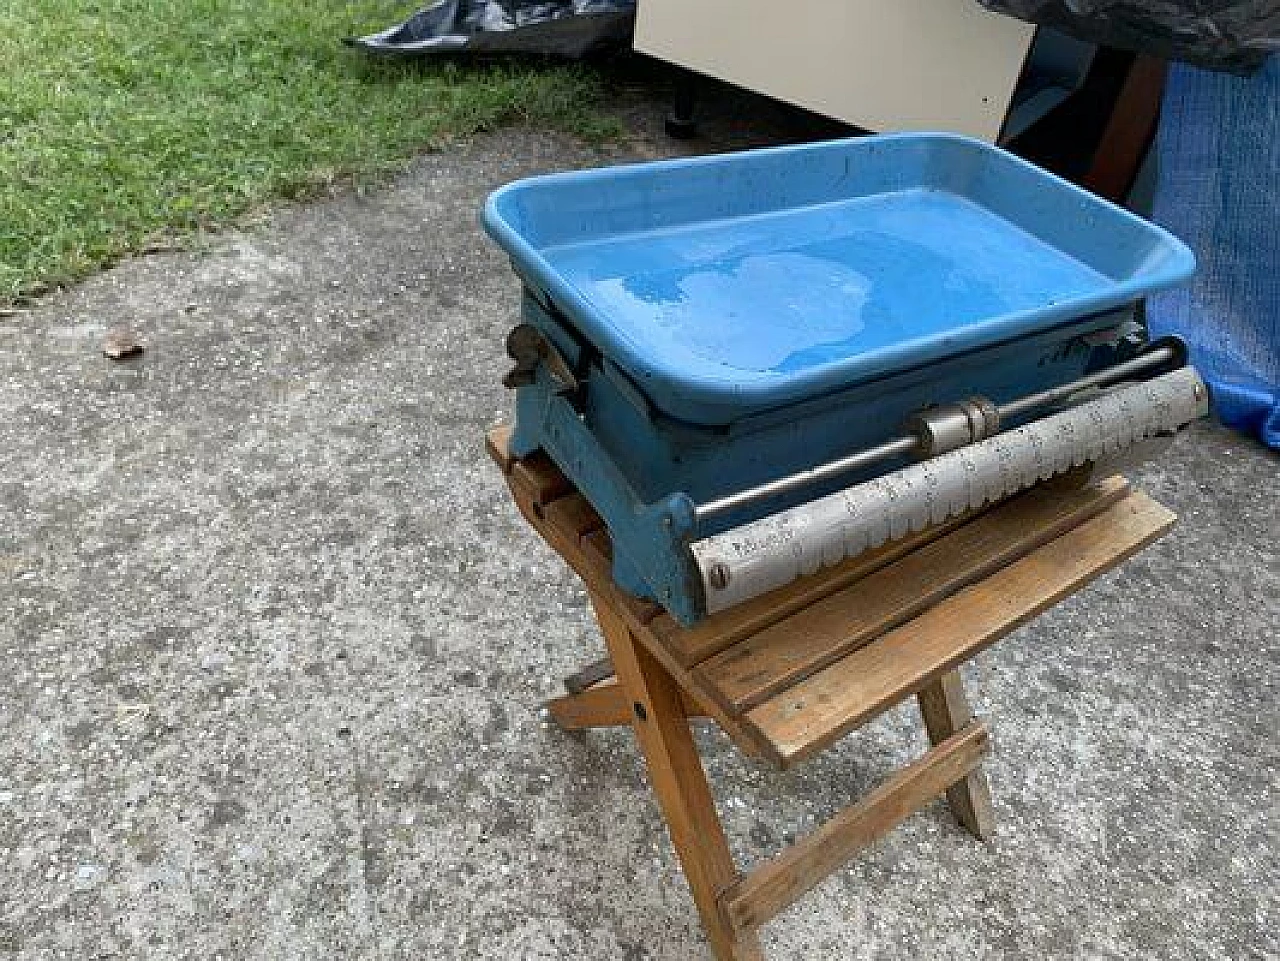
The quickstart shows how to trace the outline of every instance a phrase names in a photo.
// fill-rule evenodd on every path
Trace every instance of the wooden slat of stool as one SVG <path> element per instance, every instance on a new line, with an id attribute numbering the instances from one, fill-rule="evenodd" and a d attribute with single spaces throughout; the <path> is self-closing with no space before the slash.
<path id="1" fill-rule="evenodd" d="M 536 510 L 540 511 L 553 501 L 574 492 L 573 485 L 544 453 L 539 452 L 514 464 L 511 473 L 529 488 L 533 496 L 533 504 Z"/>
<path id="2" fill-rule="evenodd" d="M 1035 488 L 795 613 L 772 624 L 699 666 L 698 672 L 735 710 L 748 710 L 969 585 L 979 581 L 1114 504 L 1128 492 L 1128 483 L 1113 477 L 1095 489 L 1067 493 Z"/>
<path id="3" fill-rule="evenodd" d="M 586 580 L 589 574 L 581 548 L 582 537 L 574 524 L 551 523 L 545 515 L 549 508 L 556 519 L 565 517 L 569 512 L 560 510 L 553 501 L 541 500 L 552 487 L 530 472 L 519 469 L 522 462 L 516 462 L 507 478 L 514 500 L 526 520 L 579 576 Z M 574 492 L 566 495 L 566 500 L 582 496 Z"/>
<path id="4" fill-rule="evenodd" d="M 683 627 L 664 612 L 654 619 L 652 629 L 655 636 L 684 667 L 692 667 L 744 640 L 793 613 L 809 606 L 918 549 L 961 525 L 973 517 L 971 513 L 918 533 L 914 533 L 820 571 L 808 577 L 709 617 L 691 627 Z"/>
<path id="5" fill-rule="evenodd" d="M 1095 517 L 984 580 L 951 597 L 816 674 L 749 711 L 746 716 L 779 764 L 788 765 L 824 749 L 844 734 L 904 699 L 1134 554 L 1171 528 L 1175 515 L 1144 494 L 1136 491 Z"/>
<path id="6" fill-rule="evenodd" d="M 580 539 L 585 536 L 604 527 L 604 522 L 582 494 L 574 492 L 548 504 L 543 509 L 544 515 L 548 521 Z"/>

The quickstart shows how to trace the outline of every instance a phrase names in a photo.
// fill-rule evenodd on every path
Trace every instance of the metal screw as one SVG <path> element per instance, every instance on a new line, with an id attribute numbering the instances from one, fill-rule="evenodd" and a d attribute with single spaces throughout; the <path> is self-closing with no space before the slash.
<path id="1" fill-rule="evenodd" d="M 727 564 L 721 561 L 717 561 L 712 563 L 708 571 L 708 580 L 712 588 L 718 590 L 725 590 L 729 585 L 731 577 L 731 571 Z"/>

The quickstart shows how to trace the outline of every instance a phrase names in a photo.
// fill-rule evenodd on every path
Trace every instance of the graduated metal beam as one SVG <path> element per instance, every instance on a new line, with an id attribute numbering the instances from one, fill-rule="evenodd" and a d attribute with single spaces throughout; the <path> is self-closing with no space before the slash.
<path id="1" fill-rule="evenodd" d="M 716 613 L 877 546 L 995 501 L 1083 464 L 1111 460 L 1156 437 L 1171 434 L 1208 412 L 1208 392 L 1194 368 L 1185 367 L 1141 382 L 1125 386 L 1003 433 L 691 543 L 690 550 L 702 580 L 706 613 Z"/>

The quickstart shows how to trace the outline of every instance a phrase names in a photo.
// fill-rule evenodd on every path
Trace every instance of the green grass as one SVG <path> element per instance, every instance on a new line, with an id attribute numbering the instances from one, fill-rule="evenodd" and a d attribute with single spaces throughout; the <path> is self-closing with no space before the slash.
<path id="1" fill-rule="evenodd" d="M 597 81 L 588 71 L 573 68 L 424 66 L 373 60 L 339 46 L 339 38 L 376 30 L 411 13 L 415 2 L 294 0 L 0 0 L 0 304 L 82 276 L 130 251 L 236 220 L 274 198 L 308 196 L 343 178 L 381 175 L 417 151 L 455 137 L 519 120 L 604 138 L 615 125 L 596 111 Z"/>

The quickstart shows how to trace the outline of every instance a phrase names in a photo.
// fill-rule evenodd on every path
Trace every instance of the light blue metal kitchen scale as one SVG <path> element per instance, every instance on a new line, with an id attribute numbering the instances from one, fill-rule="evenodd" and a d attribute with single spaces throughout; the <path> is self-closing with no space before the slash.
<path id="1" fill-rule="evenodd" d="M 878 505 L 917 513 L 885 520 L 886 537 L 919 525 L 920 498 L 929 492 L 925 521 L 937 520 L 936 491 L 984 471 L 1003 471 L 1000 481 L 969 481 L 951 514 L 1012 490 L 1053 463 L 1079 462 L 1183 425 L 1174 421 L 1206 403 L 1197 377 L 1185 375 L 1145 412 L 1140 395 L 1068 425 L 1063 405 L 1138 377 L 1155 382 L 1184 364 L 1179 344 L 1146 345 L 1132 330 L 1132 307 L 1148 294 L 1187 281 L 1195 266 L 1191 251 L 1166 232 L 993 146 L 953 135 L 913 134 L 872 137 L 551 175 L 519 181 L 494 192 L 483 211 L 484 227 L 508 253 L 524 287 L 522 320 L 507 344 L 516 364 L 507 382 L 517 390 L 513 454 L 545 450 L 609 525 L 618 585 L 659 602 L 685 624 L 761 591 L 806 572 L 783 573 L 817 538 L 803 511 L 835 496 L 855 516 L 874 483 Z M 821 564 L 853 553 L 853 532 L 825 530 Z"/>

